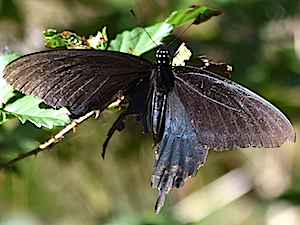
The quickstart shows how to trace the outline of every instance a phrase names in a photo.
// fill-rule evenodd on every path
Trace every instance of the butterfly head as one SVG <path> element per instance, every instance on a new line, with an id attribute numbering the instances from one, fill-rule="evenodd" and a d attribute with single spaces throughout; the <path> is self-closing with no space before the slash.
<path id="1" fill-rule="evenodd" d="M 167 65 L 165 64 L 169 65 L 171 61 L 171 55 L 169 51 L 165 49 L 158 49 L 156 52 L 155 56 L 156 58 L 156 64 L 158 64 L 163 65 L 161 64 Z"/>

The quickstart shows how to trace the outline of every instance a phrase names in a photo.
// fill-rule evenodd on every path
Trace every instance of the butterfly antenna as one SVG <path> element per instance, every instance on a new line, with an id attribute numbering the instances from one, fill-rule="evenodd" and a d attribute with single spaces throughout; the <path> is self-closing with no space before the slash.
<path id="1" fill-rule="evenodd" d="M 129 9 L 129 10 L 135 18 L 139 24 L 140 26 L 145 32 L 155 45 L 158 47 L 158 46 L 155 41 L 154 41 L 150 35 L 144 27 L 140 21 L 137 17 L 132 9 Z"/>
<path id="2" fill-rule="evenodd" d="M 194 24 L 199 24 L 201 21 L 201 17 L 202 13 L 199 13 L 199 14 L 195 20 L 181 32 L 168 44 L 166 48 L 173 44 L 180 36 Z"/>

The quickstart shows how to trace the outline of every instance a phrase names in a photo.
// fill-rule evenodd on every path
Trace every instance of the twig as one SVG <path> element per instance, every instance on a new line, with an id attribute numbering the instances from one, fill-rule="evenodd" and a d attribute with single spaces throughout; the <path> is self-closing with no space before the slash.
<path id="1" fill-rule="evenodd" d="M 1 163 L 0 165 L 0 169 L 7 168 L 12 166 L 17 162 L 32 155 L 37 155 L 38 152 L 43 151 L 48 148 L 53 146 L 56 143 L 63 138 L 64 134 L 65 134 L 71 130 L 72 130 L 79 124 L 88 118 L 95 114 L 97 118 L 99 114 L 94 110 L 79 118 L 74 120 L 62 130 L 53 137 L 44 143 L 39 145 L 37 148 L 29 152 L 23 153 L 18 153 L 16 158 L 13 159 L 7 162 Z"/>

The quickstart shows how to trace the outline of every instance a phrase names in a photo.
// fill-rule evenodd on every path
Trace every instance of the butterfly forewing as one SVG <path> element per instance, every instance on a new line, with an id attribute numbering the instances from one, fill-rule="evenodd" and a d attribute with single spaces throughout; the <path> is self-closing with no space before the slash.
<path id="1" fill-rule="evenodd" d="M 93 109 L 99 109 L 103 110 L 113 99 L 118 92 L 126 92 L 126 89 L 146 76 L 150 74 L 153 65 L 148 61 L 139 57 L 117 52 L 98 51 L 90 50 L 76 50 L 61 50 L 36 53 L 24 56 L 9 64 L 4 71 L 4 78 L 17 90 L 26 94 L 30 94 L 41 99 L 47 104 L 55 108 L 59 108 L 64 106 L 69 107 L 70 111 L 75 115 L 79 115 Z"/>
<path id="2" fill-rule="evenodd" d="M 249 146 L 262 147 L 277 147 L 288 141 L 295 142 L 295 135 L 293 127 L 284 114 L 271 104 L 256 94 L 236 83 L 225 78 L 208 71 L 191 67 L 176 67 L 174 70 L 176 87 L 175 91 L 184 106 L 193 127 L 196 133 L 199 143 L 209 148 L 216 150 L 234 149 L 237 147 L 245 147 Z"/>

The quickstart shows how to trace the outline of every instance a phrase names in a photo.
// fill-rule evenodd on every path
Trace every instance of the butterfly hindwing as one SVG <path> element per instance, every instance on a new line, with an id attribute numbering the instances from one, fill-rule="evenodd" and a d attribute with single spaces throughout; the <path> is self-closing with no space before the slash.
<path id="1" fill-rule="evenodd" d="M 208 149 L 204 148 L 199 142 L 196 136 L 197 135 L 194 130 L 185 108 L 175 91 L 170 91 L 168 94 L 168 98 L 166 110 L 165 125 L 165 129 L 163 136 L 156 153 L 156 160 L 152 176 L 152 187 L 159 189 L 159 197 L 156 206 L 156 211 L 158 214 L 164 203 L 165 197 L 173 187 L 180 187 L 184 184 L 185 180 L 189 177 L 195 176 L 199 167 L 205 163 L 208 151 Z"/>

